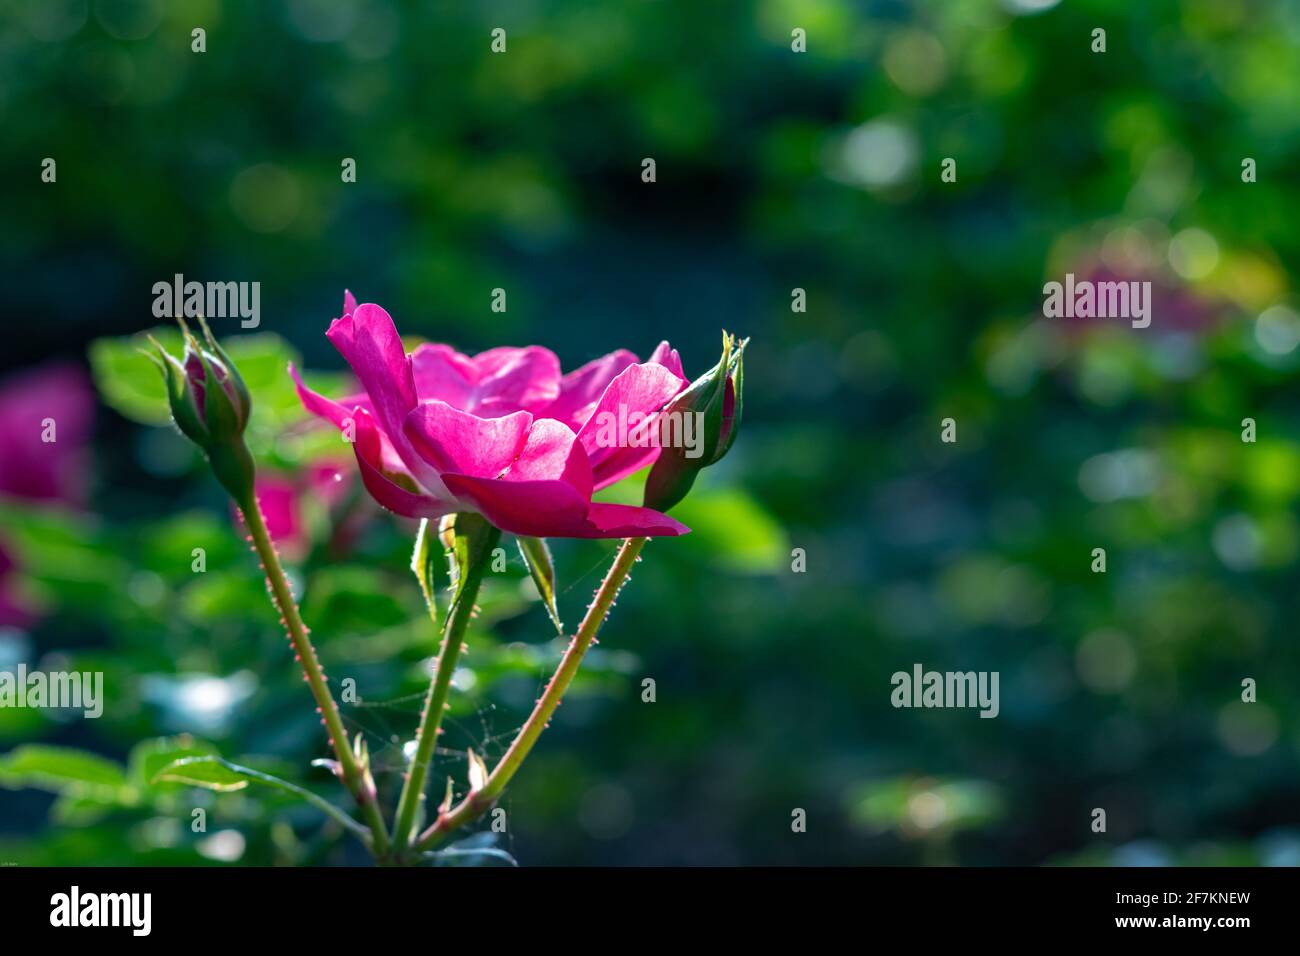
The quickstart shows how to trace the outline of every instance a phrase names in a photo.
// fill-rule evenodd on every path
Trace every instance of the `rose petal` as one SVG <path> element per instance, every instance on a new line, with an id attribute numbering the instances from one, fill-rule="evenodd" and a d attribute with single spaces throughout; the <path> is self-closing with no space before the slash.
<path id="1" fill-rule="evenodd" d="M 656 413 L 679 392 L 684 383 L 676 374 L 663 365 L 647 363 L 629 366 L 610 383 L 578 434 L 579 440 L 587 450 L 597 490 L 610 485 L 654 461 L 659 453 L 658 442 Z M 620 433 L 621 425 L 636 414 L 649 417 L 634 425 L 629 422 L 625 434 Z M 630 441 L 646 441 L 646 445 L 631 445 Z"/>
<path id="2" fill-rule="evenodd" d="M 469 410 L 478 376 L 473 360 L 447 345 L 426 343 L 417 347 L 411 355 L 413 374 L 420 402 L 440 400 L 458 409 Z"/>
<path id="3" fill-rule="evenodd" d="M 593 490 L 593 478 L 586 452 L 578 442 L 575 433 L 564 424 L 552 419 L 540 419 L 535 421 L 527 437 L 527 441 L 516 460 L 501 477 L 509 481 L 560 480 L 572 486 L 585 499 L 589 499 Z"/>
<path id="4" fill-rule="evenodd" d="M 484 418 L 456 409 L 441 400 L 420 405 L 409 414 L 404 425 L 406 435 L 423 459 L 440 473 L 448 472 L 476 477 L 495 478 L 508 468 L 524 448 L 529 428 L 532 424 L 532 415 L 523 410 L 497 418 Z"/>
<path id="5" fill-rule="evenodd" d="M 558 397 L 541 413 L 546 417 L 557 419 L 577 431 L 588 420 L 598 400 L 615 376 L 638 361 L 634 353 L 621 349 L 593 360 L 561 378 Z"/>
<path id="6" fill-rule="evenodd" d="M 474 406 L 470 409 L 483 415 L 508 413 L 520 409 L 532 411 L 542 408 L 554 401 L 559 393 L 560 365 L 558 358 L 549 350 L 536 345 L 523 348 L 501 347 L 480 353 L 473 358 L 478 377 L 474 393 Z"/>
<path id="7" fill-rule="evenodd" d="M 583 528 L 588 503 L 571 485 L 559 480 L 513 482 L 448 474 L 443 477 L 450 492 L 458 498 L 469 502 L 495 526 L 511 533 L 539 537 L 583 537 L 571 530 Z"/>
<path id="8" fill-rule="evenodd" d="M 686 379 L 679 353 L 670 347 L 666 339 L 658 345 L 648 360 L 649 364 L 657 364 L 667 368 L 686 384 Z"/>
<path id="9" fill-rule="evenodd" d="M 289 372 L 294 381 L 298 396 L 305 409 L 320 418 L 331 423 L 345 433 L 351 431 L 355 438 L 356 424 L 355 411 L 360 408 L 373 416 L 374 412 L 367 396 L 363 395 L 349 397 L 339 401 L 332 400 L 309 388 L 302 380 L 294 365 L 289 363 Z M 380 461 L 383 471 L 407 472 L 406 465 L 386 437 L 380 432 L 379 437 L 381 448 Z"/>
<path id="10" fill-rule="evenodd" d="M 588 515 L 589 524 L 600 532 L 586 537 L 680 536 L 689 533 L 690 529 L 670 516 L 648 508 L 613 503 L 593 502 Z"/>
<path id="11" fill-rule="evenodd" d="M 383 465 L 383 437 L 371 415 L 363 409 L 357 409 L 355 419 L 357 426 L 357 438 L 354 448 L 364 486 L 373 498 L 383 507 L 405 517 L 436 517 L 459 510 L 457 503 L 447 494 L 436 495 L 423 493 L 416 488 L 414 480 L 406 473 L 388 471 Z M 444 492 L 445 486 L 438 480 L 437 489 Z"/>
<path id="12" fill-rule="evenodd" d="M 366 302 L 352 313 L 334 321 L 326 335 L 351 367 L 367 394 L 374 419 L 410 473 L 431 492 L 436 491 L 437 474 L 416 453 L 402 431 L 405 417 L 419 404 L 411 366 L 390 314 L 378 306 Z"/>
<path id="13" fill-rule="evenodd" d="M 444 477 L 449 489 L 459 498 L 469 500 L 493 524 L 510 533 L 539 537 L 600 538 L 677 535 L 685 534 L 690 530 L 670 517 L 648 509 L 631 506 L 589 502 L 565 481 L 508 481 L 448 475 Z"/>
<path id="14" fill-rule="evenodd" d="M 296 390 L 301 403 L 308 412 L 333 424 L 341 430 L 345 427 L 345 421 L 352 416 L 348 406 L 322 395 L 306 386 L 294 364 L 289 362 L 288 371 L 294 381 Z"/>
<path id="15" fill-rule="evenodd" d="M 551 419 L 539 419 L 532 424 L 523 447 L 515 461 L 497 478 L 445 473 L 443 479 L 452 494 L 470 501 L 496 526 L 512 533 L 543 537 L 583 537 L 592 486 L 592 477 L 585 451 L 567 425 Z"/>

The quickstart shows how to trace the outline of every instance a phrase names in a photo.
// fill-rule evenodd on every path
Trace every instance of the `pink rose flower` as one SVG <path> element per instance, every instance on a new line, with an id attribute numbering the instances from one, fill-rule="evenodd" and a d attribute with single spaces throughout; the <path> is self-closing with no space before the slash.
<path id="1" fill-rule="evenodd" d="M 347 293 L 344 315 L 333 322 L 326 334 L 352 368 L 365 392 L 337 402 L 309 390 L 291 366 L 304 407 L 354 437 L 354 450 L 366 489 L 382 506 L 402 516 L 430 518 L 457 512 L 477 512 L 502 530 L 526 536 L 592 538 L 679 535 L 690 530 L 670 517 L 649 508 L 593 502 L 592 494 L 656 460 L 659 447 L 607 446 L 596 439 L 599 413 L 655 415 L 686 386 L 679 355 L 663 342 L 645 364 L 628 350 L 615 351 L 563 376 L 556 355 L 541 346 L 495 348 L 470 357 L 445 345 L 423 344 L 407 355 L 389 313 L 375 304 L 360 305 Z"/>

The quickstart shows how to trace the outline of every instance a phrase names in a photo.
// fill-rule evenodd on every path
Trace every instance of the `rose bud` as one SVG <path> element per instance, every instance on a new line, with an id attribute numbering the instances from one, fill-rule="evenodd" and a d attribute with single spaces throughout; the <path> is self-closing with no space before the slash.
<path id="1" fill-rule="evenodd" d="M 254 464 L 243 440 L 251 409 L 251 397 L 233 361 L 217 343 L 205 321 L 199 318 L 207 345 L 200 343 L 180 319 L 186 345 L 185 355 L 180 360 L 169 354 L 153 339 L 161 360 L 155 360 L 162 371 L 166 383 L 171 414 L 178 428 L 205 452 L 217 478 L 237 502 L 246 501 L 253 490 Z"/>
<path id="2" fill-rule="evenodd" d="M 749 339 L 737 343 L 735 337 L 723 332 L 723 352 L 719 363 L 694 381 L 669 404 L 663 414 L 669 417 L 696 415 L 702 429 L 701 441 L 692 447 L 683 442 L 663 447 L 647 478 L 643 506 L 663 512 L 679 503 L 690 490 L 698 472 L 724 457 L 734 441 L 740 424 L 743 400 L 743 353 Z"/>

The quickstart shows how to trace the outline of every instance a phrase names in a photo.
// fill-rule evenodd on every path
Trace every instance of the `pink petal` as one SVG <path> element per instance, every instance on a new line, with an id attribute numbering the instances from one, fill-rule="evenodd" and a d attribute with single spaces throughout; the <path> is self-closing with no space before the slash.
<path id="1" fill-rule="evenodd" d="M 662 365 L 642 364 L 629 366 L 612 380 L 596 404 L 592 414 L 577 434 L 593 462 L 611 452 L 612 448 L 602 447 L 602 431 L 608 421 L 624 421 L 635 414 L 644 415 L 657 412 L 678 393 L 682 384 L 681 379 Z M 635 433 L 648 431 L 648 426 L 640 426 Z M 613 419 L 606 419 L 604 415 L 612 415 Z"/>
<path id="2" fill-rule="evenodd" d="M 558 397 L 543 412 L 546 417 L 557 419 L 577 431 L 587 421 L 598 400 L 615 376 L 638 361 L 634 353 L 621 349 L 593 360 L 561 378 Z"/>
<path id="3" fill-rule="evenodd" d="M 544 537 L 585 537 L 586 515 L 589 509 L 592 479 L 585 452 L 573 432 L 560 422 L 550 419 L 534 421 L 527 435 L 527 440 L 514 463 L 497 478 L 482 477 L 447 473 L 442 476 L 450 492 L 459 498 L 469 501 L 496 526 L 512 533 Z"/>
<path id="4" fill-rule="evenodd" d="M 593 477 L 585 450 L 577 441 L 575 433 L 562 423 L 552 419 L 539 419 L 533 423 L 526 442 L 517 459 L 502 476 L 504 480 L 517 482 L 528 481 L 559 480 L 573 487 L 585 500 L 590 498 L 593 488 Z"/>
<path id="5" fill-rule="evenodd" d="M 648 361 L 652 364 L 657 364 L 666 367 L 686 383 L 686 379 L 679 353 L 670 347 L 666 339 L 658 345 Z"/>
<path id="6" fill-rule="evenodd" d="M 540 537 L 604 538 L 612 537 L 678 535 L 689 530 L 672 518 L 649 509 L 591 502 L 592 477 L 585 451 L 570 428 L 552 419 L 538 419 L 530 429 L 526 445 L 510 468 L 498 479 L 445 473 L 442 478 L 453 495 L 470 503 L 497 527 L 512 533 Z"/>
<path id="7" fill-rule="evenodd" d="M 558 358 L 549 350 L 536 345 L 524 348 L 502 347 L 486 351 L 475 356 L 473 361 L 479 377 L 474 391 L 475 407 L 470 409 L 484 415 L 503 414 L 520 409 L 532 411 L 549 405 L 559 394 L 560 366 Z"/>
<path id="8" fill-rule="evenodd" d="M 405 417 L 419 404 L 411 366 L 390 314 L 376 304 L 361 304 L 353 313 L 333 321 L 326 335 L 352 368 L 369 398 L 375 421 L 411 474 L 424 486 L 432 490 L 436 487 L 437 475 L 416 453 L 402 431 Z"/>
<path id="9" fill-rule="evenodd" d="M 658 447 L 646 448 L 622 448 L 593 466 L 594 486 L 595 490 L 600 490 L 613 485 L 640 470 L 654 464 L 662 449 Z"/>
<path id="10" fill-rule="evenodd" d="M 380 505 L 397 514 L 407 517 L 437 517 L 457 510 L 457 504 L 449 498 L 422 493 L 408 474 L 388 471 L 383 464 L 383 437 L 371 415 L 362 409 L 357 409 L 355 419 L 357 426 L 357 438 L 354 449 L 365 488 Z M 438 489 L 445 487 L 439 482 Z"/>
<path id="11" fill-rule="evenodd" d="M 355 435 L 356 411 L 363 410 L 372 416 L 374 412 L 367 395 L 362 394 L 335 401 L 312 390 L 304 384 L 294 365 L 289 363 L 289 372 L 294 380 L 298 395 L 306 410 L 339 428 L 341 432 L 347 432 L 351 423 L 351 429 Z M 382 468 L 386 471 L 407 472 L 406 465 L 387 438 L 380 432 Z"/>
<path id="12" fill-rule="evenodd" d="M 653 462 L 660 452 L 656 444 L 648 444 L 657 438 L 657 418 L 653 416 L 680 391 L 685 382 L 664 365 L 646 364 L 629 366 L 610 383 L 578 434 L 579 440 L 587 450 L 597 489 L 605 487 Z M 638 425 L 628 427 L 625 435 L 618 423 L 625 422 L 636 414 L 652 416 Z M 629 444 L 634 440 L 648 442 L 644 446 Z M 615 444 L 606 444 L 611 437 Z"/>
<path id="13" fill-rule="evenodd" d="M 306 386 L 293 363 L 289 362 L 288 370 L 295 383 L 296 390 L 301 403 L 308 412 L 333 424 L 341 430 L 345 427 L 345 420 L 352 416 L 346 405 L 323 396 Z"/>
<path id="14" fill-rule="evenodd" d="M 523 348 L 505 347 L 489 350 L 471 358 L 443 344 L 423 344 L 412 355 L 413 369 L 420 401 L 442 400 L 455 408 L 485 417 L 504 415 L 521 410 L 536 411 L 550 404 L 559 392 L 559 362 L 551 351 L 537 346 Z"/>
<path id="15" fill-rule="evenodd" d="M 539 537 L 586 537 L 580 532 L 584 525 L 589 503 L 574 487 L 561 480 L 511 481 L 446 474 L 444 480 L 450 492 L 460 499 L 469 502 L 495 526 L 511 533 Z"/>
<path id="16" fill-rule="evenodd" d="M 343 316 L 349 315 L 356 311 L 357 307 L 357 302 L 350 290 L 345 289 L 344 297 Z"/>
<path id="17" fill-rule="evenodd" d="M 459 498 L 470 500 L 489 521 L 506 532 L 537 537 L 612 538 L 635 536 L 677 536 L 690 530 L 672 518 L 649 509 L 631 506 L 588 502 L 570 485 L 562 481 L 507 481 L 447 475 L 443 477 L 452 492 Z"/>
<path id="18" fill-rule="evenodd" d="M 619 504 L 594 502 L 588 514 L 588 522 L 600 533 L 587 535 L 591 537 L 678 536 L 691 532 L 689 528 L 667 515 L 648 508 Z"/>
<path id="19" fill-rule="evenodd" d="M 351 367 L 374 404 L 378 422 L 388 433 L 400 432 L 401 422 L 418 401 L 411 368 L 391 316 L 379 306 L 368 303 L 333 322 L 326 335 Z"/>
<path id="20" fill-rule="evenodd" d="M 417 347 L 412 354 L 412 367 L 419 399 L 423 402 L 441 400 L 456 408 L 469 410 L 478 376 L 473 360 L 446 345 L 426 343 Z"/>
<path id="21" fill-rule="evenodd" d="M 521 411 L 498 418 L 484 418 L 456 409 L 441 400 L 420 405 L 408 415 L 404 428 L 407 437 L 424 460 L 440 473 L 449 472 L 476 477 L 494 478 L 506 470 L 524 448 L 532 417 L 527 411 Z"/>

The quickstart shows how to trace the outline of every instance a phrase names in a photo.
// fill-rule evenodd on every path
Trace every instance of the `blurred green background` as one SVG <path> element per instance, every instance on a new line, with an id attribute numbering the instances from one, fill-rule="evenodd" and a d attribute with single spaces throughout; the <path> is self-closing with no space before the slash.
<path id="1" fill-rule="evenodd" d="M 403 333 L 475 349 L 539 342 L 572 367 L 621 346 L 644 356 L 667 337 L 694 377 L 716 360 L 720 327 L 751 336 L 744 431 L 677 513 L 694 534 L 651 543 L 573 691 L 506 797 L 510 832 L 497 844 L 525 864 L 785 864 L 1300 863 L 1300 648 L 1297 644 L 1300 452 L 1297 188 L 1300 184 L 1300 8 L 1286 0 L 756 0 L 543 0 L 455 5 L 359 0 L 45 0 L 9 3 L 0 14 L 0 253 L 7 303 L 0 391 L 17 407 L 40 376 L 87 370 L 84 452 L 75 425 L 60 433 L 69 486 L 57 494 L 25 482 L 20 450 L 0 448 L 1 668 L 103 670 L 109 700 L 99 721 L 47 711 L 0 709 L 0 861 L 39 864 L 362 863 L 366 857 L 309 809 L 247 791 L 217 795 L 147 780 L 160 755 L 204 745 L 337 798 L 312 706 L 225 500 L 190 446 L 160 422 L 162 386 L 129 337 L 154 326 L 152 284 L 172 279 L 261 282 L 261 329 L 216 321 L 254 388 L 256 450 L 297 517 L 285 549 L 330 677 L 356 679 L 362 700 L 343 714 L 369 741 L 390 806 L 435 642 L 408 567 L 413 525 L 380 512 L 361 493 L 344 446 L 305 421 L 282 368 L 292 356 L 324 392 L 342 394 L 344 365 L 323 336 L 347 289 L 392 311 Z M 509 542 L 509 569 L 489 581 L 433 778 L 465 782 L 465 748 L 500 756 L 562 650 Z M 1042 285 L 1069 272 L 1150 280 L 1157 290 L 1153 325 L 1041 318 Z M 1000 671 L 1002 714 L 891 708 L 889 675 L 919 662 L 932 669 Z M 611 554 L 609 543 L 554 542 L 566 624 L 575 625 Z M 25 428 L 46 406 L 29 403 L 4 429 Z M 1107 809 L 1108 832 L 1091 832 L 1092 807 Z M 208 810 L 207 833 L 191 832 L 192 808 Z M 495 287 L 508 290 L 508 312 L 489 311 Z M 507 30 L 507 53 L 489 51 L 493 28 Z M 1246 677 L 1259 681 L 1258 702 L 1240 701 Z M 807 810 L 807 833 L 791 832 L 792 809 Z M 357 182 L 340 182 L 343 158 L 356 159 Z M 43 158 L 57 160 L 57 182 L 40 181 Z M 206 29 L 206 53 L 190 52 L 193 28 Z M 657 182 L 641 182 L 643 158 L 657 160 Z M 956 182 L 940 181 L 943 158 L 956 158 Z M 792 573 L 791 549 L 805 549 L 807 572 Z M 195 742 L 139 743 L 188 732 Z M 950 416 L 959 440 L 938 440 Z"/>

